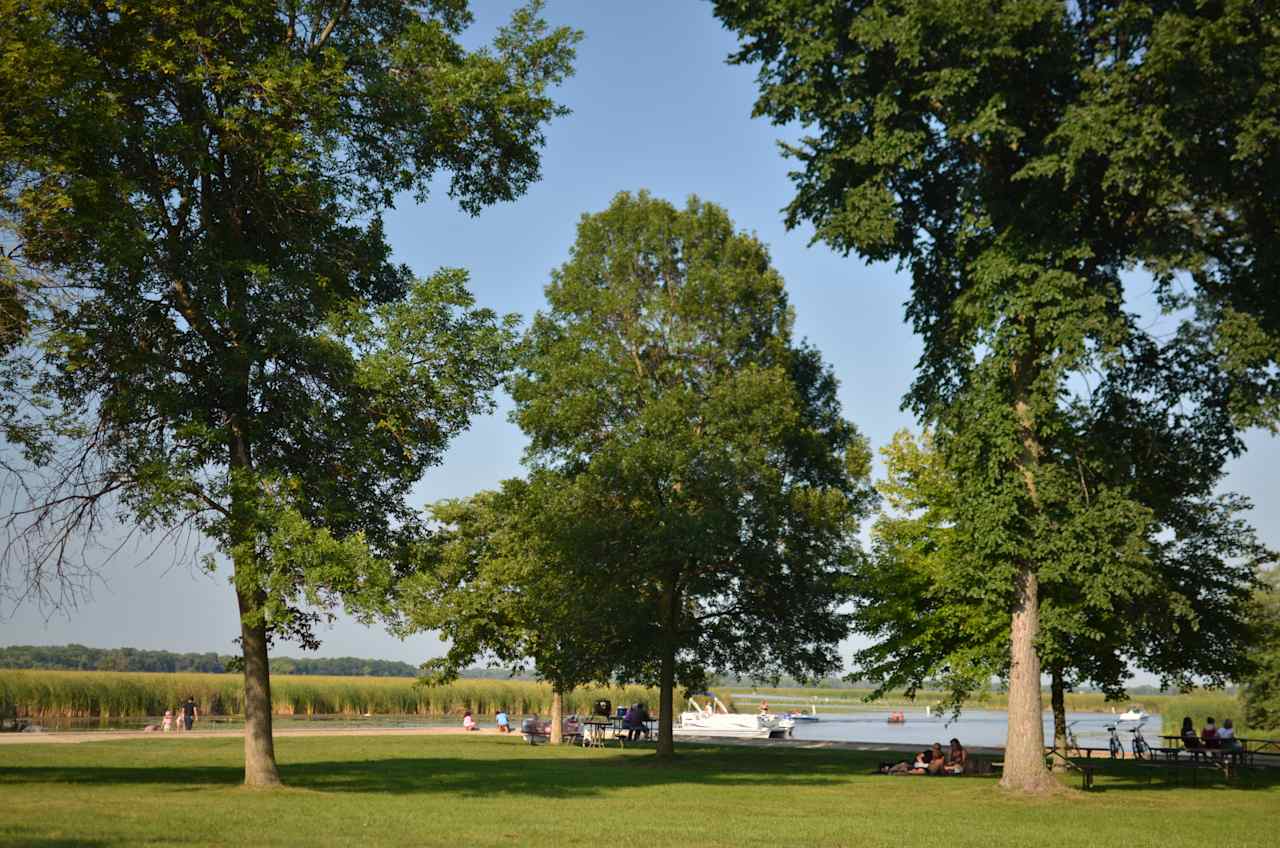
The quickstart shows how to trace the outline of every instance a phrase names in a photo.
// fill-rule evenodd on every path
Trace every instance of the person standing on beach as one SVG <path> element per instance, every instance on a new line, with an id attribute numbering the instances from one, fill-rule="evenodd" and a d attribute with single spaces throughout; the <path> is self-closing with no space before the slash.
<path id="1" fill-rule="evenodd" d="M 182 722 L 186 730 L 191 730 L 194 722 L 198 717 L 198 710 L 193 698 L 189 695 L 182 707 Z"/>

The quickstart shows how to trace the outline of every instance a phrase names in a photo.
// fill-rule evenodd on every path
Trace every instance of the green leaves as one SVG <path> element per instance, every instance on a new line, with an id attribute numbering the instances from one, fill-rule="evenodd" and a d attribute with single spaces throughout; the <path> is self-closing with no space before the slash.
<path id="1" fill-rule="evenodd" d="M 619 194 L 605 212 L 583 217 L 570 261 L 555 271 L 547 291 L 549 310 L 535 317 L 520 368 L 511 383 L 516 420 L 531 438 L 527 458 L 537 473 L 555 474 L 563 493 L 547 510 L 548 539 L 568 562 L 590 563 L 613 577 L 610 595 L 628 598 L 660 649 L 623 657 L 633 672 L 656 678 L 655 660 L 670 649 L 677 664 L 756 673 L 823 673 L 839 663 L 832 649 L 844 633 L 845 617 L 837 609 L 848 588 L 842 576 L 858 551 L 854 534 L 873 497 L 865 477 L 869 461 L 865 444 L 839 412 L 834 378 L 815 351 L 792 343 L 790 307 L 763 245 L 736 231 L 724 211 L 693 197 L 682 210 L 644 194 Z"/>
<path id="2" fill-rule="evenodd" d="M 192 526 L 209 535 L 262 594 L 259 619 L 306 622 L 286 608 L 346 602 L 387 615 L 365 596 L 388 590 L 367 556 L 404 568 L 407 546 L 419 526 L 404 496 L 472 417 L 491 408 L 493 389 L 511 363 L 515 320 L 475 306 L 463 270 L 444 270 L 422 281 L 391 261 L 380 214 L 403 191 L 424 198 L 429 184 L 448 171 L 453 195 L 467 211 L 517 196 L 538 176 L 543 126 L 564 111 L 550 91 L 569 74 L 578 32 L 545 26 L 537 2 L 519 11 L 489 49 L 467 50 L 455 37 L 470 19 L 465 3 L 311 2 L 86 4 L 80 0 L 43 0 L 0 9 L 16 22 L 0 54 L 0 173 L 5 181 L 0 214 L 28 269 L 64 282 L 68 296 L 48 312 L 44 387 L 64 411 L 90 422 L 79 455 L 94 458 L 94 475 L 62 477 L 73 504 L 107 498 L 148 530 Z"/>

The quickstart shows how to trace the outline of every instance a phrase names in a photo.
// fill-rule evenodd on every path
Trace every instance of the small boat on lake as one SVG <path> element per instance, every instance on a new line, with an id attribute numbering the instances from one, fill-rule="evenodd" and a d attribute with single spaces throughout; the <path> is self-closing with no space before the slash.
<path id="1" fill-rule="evenodd" d="M 672 729 L 673 736 L 723 738 L 753 738 L 757 739 L 780 738 L 788 736 L 795 723 L 764 711 L 756 715 L 730 713 L 723 703 L 711 693 L 705 693 L 708 700 L 705 706 L 698 703 L 693 697 L 689 698 L 690 711 L 681 712 L 679 724 Z"/>
<path id="2" fill-rule="evenodd" d="M 1117 716 L 1117 721 L 1141 721 L 1148 718 L 1149 714 L 1142 709 L 1140 705 L 1131 705 L 1126 712 L 1122 713 Z"/>
<path id="3" fill-rule="evenodd" d="M 782 718 L 791 720 L 792 722 L 801 721 L 806 721 L 817 722 L 819 719 L 816 714 L 816 706 L 811 705 L 811 712 L 807 713 L 792 711 L 784 714 Z"/>

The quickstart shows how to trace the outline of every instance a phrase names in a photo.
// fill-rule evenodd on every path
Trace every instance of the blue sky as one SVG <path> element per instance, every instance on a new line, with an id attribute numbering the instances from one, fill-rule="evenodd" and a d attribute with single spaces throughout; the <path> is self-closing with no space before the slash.
<path id="1" fill-rule="evenodd" d="M 739 227 L 763 239 L 787 284 L 797 316 L 797 331 L 818 347 L 840 376 L 845 413 L 878 448 L 898 429 L 913 423 L 899 408 L 920 347 L 902 317 L 908 282 L 890 266 L 868 265 L 809 243 L 808 230 L 785 231 L 780 210 L 792 196 L 787 167 L 775 144 L 787 131 L 750 117 L 754 94 L 754 72 L 724 63 L 736 43 L 711 15 L 709 3 L 682 0 L 624 3 L 548 0 L 546 13 L 552 22 L 584 29 L 574 76 L 558 92 L 574 113 L 549 127 L 542 179 L 521 199 L 468 218 L 441 192 L 420 207 L 408 199 L 387 217 L 388 232 L 397 258 L 424 275 L 443 266 L 467 268 L 479 304 L 528 317 L 541 306 L 550 269 L 566 261 L 580 215 L 604 208 L 617 191 L 645 189 L 679 204 L 691 193 L 724 206 Z M 229 652 L 238 630 L 234 599 L 224 572 L 211 577 L 163 555 L 140 564 L 141 552 L 128 548 L 105 568 L 92 600 L 67 617 L 28 608 L 0 610 L 0 644 L 83 644 Z M 505 397 L 496 414 L 476 421 L 414 491 L 416 503 L 470 494 L 519 473 L 523 436 L 507 419 Z M 1250 453 L 1233 465 L 1228 487 L 1254 497 L 1254 520 L 1265 540 L 1278 547 L 1275 469 L 1280 468 L 1280 442 L 1266 435 L 1250 434 Z M 428 635 L 403 642 L 344 619 L 324 634 L 320 656 L 357 655 L 419 662 L 435 653 L 439 644 Z M 485 41 L 516 4 L 507 0 L 475 2 L 477 21 L 467 41 Z M 276 653 L 300 655 L 295 645 L 282 645 Z"/>

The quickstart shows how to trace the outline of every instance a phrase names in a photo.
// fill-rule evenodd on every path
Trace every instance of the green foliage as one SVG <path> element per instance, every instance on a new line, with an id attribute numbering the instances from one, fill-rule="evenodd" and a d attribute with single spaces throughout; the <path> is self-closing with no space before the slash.
<path id="1" fill-rule="evenodd" d="M 230 670 L 234 657 L 212 653 L 175 653 L 170 651 L 137 649 L 128 647 L 101 649 L 72 644 L 63 646 L 25 646 L 17 645 L 0 647 L 0 668 L 17 669 L 102 670 L 145 672 L 195 672 L 220 673 Z M 305 658 L 273 657 L 270 666 L 273 674 L 397 677 L 414 677 L 418 673 L 416 667 L 405 662 L 350 657 L 328 658 Z"/>
<path id="2" fill-rule="evenodd" d="M 1035 712 L 1042 656 L 1052 666 L 1103 655 L 1078 646 L 1111 639 L 1096 612 L 1121 622 L 1138 598 L 1200 596 L 1218 622 L 1236 616 L 1246 581 L 1221 568 L 1200 589 L 1196 548 L 1207 536 L 1230 555 L 1239 502 L 1213 502 L 1211 492 L 1225 459 L 1241 450 L 1233 430 L 1260 402 L 1240 400 L 1243 382 L 1264 396 L 1274 387 L 1276 347 L 1266 345 L 1275 298 L 1257 296 L 1270 285 L 1275 247 L 1274 180 L 1276 157 L 1274 105 L 1280 79 L 1274 4 L 1245 2 L 1157 6 L 1139 2 L 1069 3 L 1058 0 L 998 0 L 977 4 L 866 1 L 802 5 L 788 0 L 716 0 L 716 14 L 743 39 L 732 61 L 759 65 L 756 114 L 807 127 L 807 136 L 785 150 L 797 163 L 787 225 L 812 224 L 817 239 L 871 261 L 896 260 L 910 275 L 913 292 L 906 311 L 924 345 L 908 404 L 935 433 L 936 446 L 956 484 L 951 567 L 967 602 L 1012 612 L 1010 667 L 1020 730 L 1005 781 L 1043 787 L 1038 745 L 1020 741 L 1040 732 Z M 1149 338 L 1127 306 L 1121 272 L 1139 263 L 1154 272 L 1165 309 L 1199 305 L 1164 346 Z M 1140 658 L 1172 670 L 1202 638 L 1194 629 L 1169 627 Z M 1190 491 L 1173 490 L 1168 509 L 1140 463 L 1162 463 L 1169 454 Z M 1061 602 L 1044 610 L 1047 630 L 1072 634 L 1072 650 L 1037 637 L 1040 593 L 1054 595 Z M 951 630 L 982 667 L 985 631 L 968 633 L 958 620 Z M 1148 550 L 1160 522 L 1178 536 L 1167 552 Z M 1231 367 L 1228 323 L 1251 356 Z M 1107 662 L 1084 676 L 1113 681 L 1124 670 Z M 1191 275 L 1192 297 L 1177 297 L 1179 273 Z M 1134 427 L 1123 413 L 1126 398 L 1141 412 Z M 1233 665 L 1242 642 L 1233 636 L 1226 665 Z M 1184 605 L 1170 622 L 1196 620 Z M 1096 374 L 1110 387 L 1090 392 Z M 1176 437 L 1190 431 L 1191 450 Z"/>
<path id="3" fill-rule="evenodd" d="M 427 679 L 436 682 L 451 680 L 480 656 L 496 660 L 519 672 L 531 660 L 535 674 L 565 692 L 590 681 L 609 681 L 620 646 L 631 638 L 623 625 L 630 617 L 629 599 L 610 590 L 613 579 L 606 571 L 565 560 L 564 550 L 554 544 L 556 529 L 544 525 L 563 482 L 556 474 L 538 473 L 531 481 L 507 480 L 499 492 L 483 492 L 467 499 L 437 503 L 429 510 L 437 528 L 421 548 L 423 566 L 400 587 L 399 601 L 412 629 L 435 631 L 450 646 L 446 656 L 426 663 Z"/>
<path id="4" fill-rule="evenodd" d="M 508 364 L 514 321 L 473 305 L 462 270 L 444 270 L 422 281 L 391 261 L 379 214 L 403 191 L 425 201 L 430 184 L 448 172 L 450 195 L 469 211 L 518 196 L 538 176 L 543 126 L 564 111 L 548 94 L 569 72 L 578 33 L 544 26 L 537 2 L 518 11 L 489 48 L 466 50 L 456 40 L 471 19 L 465 3 L 153 3 L 101 7 L 78 0 L 43 0 L 0 7 L 14 23 L 0 62 L 0 174 L 6 186 L 0 210 L 27 266 L 68 281 L 69 299 L 51 310 L 46 354 L 54 364 L 43 385 L 65 411 L 92 423 L 53 474 L 52 504 L 28 530 L 35 538 L 94 531 L 102 508 L 116 507 L 146 532 L 194 527 L 233 560 L 244 625 L 312 645 L 314 621 L 339 602 L 361 616 L 386 615 L 395 565 L 417 527 L 404 495 L 473 415 L 491 408 L 490 393 Z M 30 582 L 58 575 L 71 549 L 59 538 L 23 550 Z"/>
<path id="5" fill-rule="evenodd" d="M 512 387 L 515 420 L 527 434 L 539 531 L 574 575 L 596 575 L 578 601 L 581 609 L 599 604 L 623 616 L 608 632 L 627 636 L 609 647 L 611 667 L 623 678 L 659 681 L 668 691 L 676 678 L 693 683 L 708 669 L 757 674 L 824 674 L 840 665 L 835 645 L 846 633 L 847 617 L 838 607 L 848 595 L 848 568 L 860 554 L 855 534 L 875 495 L 868 483 L 870 457 L 865 442 L 841 415 L 834 377 L 815 349 L 793 343 L 791 309 L 763 244 L 736 231 L 724 210 L 693 197 L 682 211 L 643 192 L 619 194 L 605 212 L 583 216 L 570 260 L 554 272 L 547 293 L 549 309 L 535 316 Z"/>
<path id="6" fill-rule="evenodd" d="M 1165 448 L 1164 463 L 1151 471 L 1132 466 L 1133 444 L 1090 440 L 1122 455 L 1133 493 L 1162 489 L 1151 497 L 1140 536 L 1112 540 L 1085 503 L 1075 506 L 1081 515 L 1058 514 L 1064 536 L 1074 531 L 1082 541 L 1077 547 L 1059 546 L 1060 561 L 1041 559 L 1042 590 L 1039 650 L 1049 668 L 1068 685 L 1091 684 L 1120 699 L 1133 667 L 1160 675 L 1166 687 L 1207 681 L 1223 685 L 1249 665 L 1251 640 L 1244 621 L 1253 564 L 1272 555 L 1256 542 L 1254 531 L 1237 516 L 1248 505 L 1229 495 L 1214 495 L 1208 484 L 1194 484 L 1194 470 L 1176 480 L 1165 480 L 1184 465 L 1172 451 L 1178 440 L 1143 431 Z M 974 581 L 957 542 L 956 519 L 960 490 L 927 432 L 918 441 L 903 430 L 883 451 L 887 476 L 879 487 L 888 508 L 873 528 L 874 555 L 861 568 L 856 627 L 874 642 L 854 655 L 855 673 L 879 682 L 881 691 L 902 687 L 910 692 L 936 677 L 950 686 L 953 707 L 986 688 L 991 677 L 1008 674 L 1008 619 L 973 593 Z M 1075 456 L 1084 487 L 1114 471 L 1093 466 L 1085 444 Z M 1143 410 L 1130 399 L 1129 436 L 1136 434 L 1134 418 Z M 1101 488 L 1081 493 L 1096 501 L 1116 496 Z"/>
<path id="7" fill-rule="evenodd" d="M 1253 634 L 1251 657 L 1255 668 L 1244 681 L 1244 698 L 1247 722 L 1252 726 L 1270 729 L 1280 737 L 1280 568 L 1273 568 L 1262 574 L 1262 582 L 1255 592 L 1250 609 L 1250 622 Z"/>

